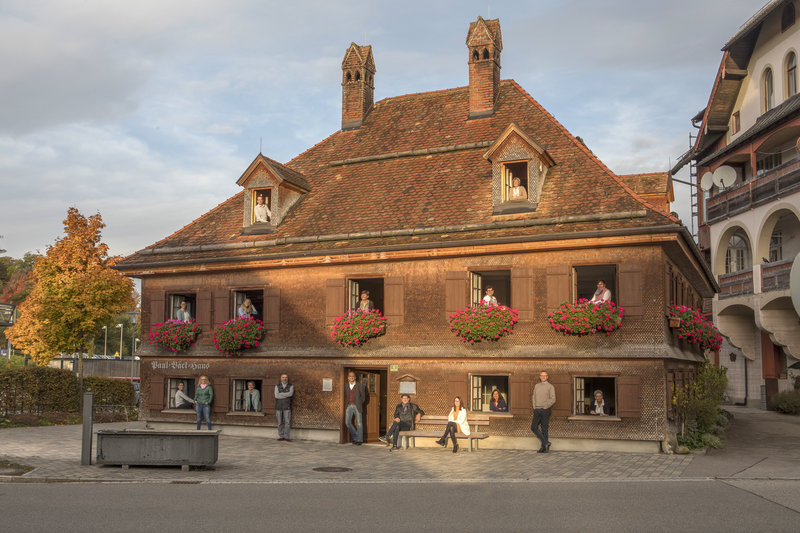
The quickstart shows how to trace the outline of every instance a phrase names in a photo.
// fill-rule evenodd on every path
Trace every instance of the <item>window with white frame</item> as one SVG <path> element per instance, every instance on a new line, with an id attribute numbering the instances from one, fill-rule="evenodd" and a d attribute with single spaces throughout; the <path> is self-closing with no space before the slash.
<path id="1" fill-rule="evenodd" d="M 574 267 L 574 292 L 575 300 L 582 299 L 591 300 L 599 288 L 599 283 L 602 281 L 605 286 L 611 293 L 611 301 L 617 302 L 616 279 L 616 265 L 584 265 Z"/>
<path id="2" fill-rule="evenodd" d="M 482 271 L 469 271 L 470 301 L 470 305 L 475 306 L 485 304 L 487 305 L 496 300 L 497 304 L 510 307 L 512 305 L 510 297 L 511 293 L 511 274 L 509 270 L 482 270 Z"/>
<path id="3" fill-rule="evenodd" d="M 573 415 L 597 415 L 604 414 L 608 416 L 612 416 L 616 415 L 616 379 L 613 377 L 591 376 L 575 376 L 573 382 L 573 397 L 575 401 L 573 408 Z M 593 414 L 592 409 L 593 405 L 600 405 L 601 408 L 597 408 Z M 602 408 L 603 404 L 606 408 Z"/>
<path id="4" fill-rule="evenodd" d="M 771 68 L 766 68 L 762 77 L 762 100 L 763 112 L 766 113 L 774 107 L 774 95 L 773 74 Z"/>
<path id="5" fill-rule="evenodd" d="M 195 378 L 182 378 L 170 378 L 167 380 L 168 392 L 168 398 L 167 407 L 171 409 L 177 408 L 175 397 L 179 389 L 179 384 L 183 384 L 183 390 L 182 392 L 190 398 L 194 398 L 195 392 Z"/>
<path id="6" fill-rule="evenodd" d="M 772 262 L 780 261 L 783 259 L 782 248 L 782 244 L 783 238 L 781 230 L 774 230 L 770 238 L 769 253 L 769 261 Z"/>
<path id="7" fill-rule="evenodd" d="M 502 164 L 502 182 L 503 202 L 512 201 L 523 201 L 528 199 L 529 184 L 528 181 L 528 161 L 517 161 L 515 162 L 506 162 Z"/>
<path id="8" fill-rule="evenodd" d="M 749 244 L 747 239 L 743 232 L 740 230 L 730 237 L 726 251 L 725 266 L 725 274 L 730 273 L 751 268 L 752 261 L 749 249 Z"/>
<path id="9" fill-rule="evenodd" d="M 347 309 L 357 309 L 361 307 L 362 293 L 365 293 L 367 301 L 372 301 L 372 309 L 384 310 L 384 278 L 353 278 L 347 280 Z M 369 304 L 364 304 L 367 308 Z"/>
<path id="10" fill-rule="evenodd" d="M 264 303 L 264 291 L 259 289 L 253 290 L 237 290 L 233 291 L 233 300 L 234 308 L 232 317 L 240 317 L 239 310 L 243 305 L 246 300 L 250 300 L 250 305 L 256 312 L 250 316 L 263 321 Z"/>
<path id="11" fill-rule="evenodd" d="M 179 314 L 183 317 L 181 320 L 187 320 L 186 316 L 188 315 L 188 320 L 196 320 L 196 298 L 194 293 L 172 293 L 168 295 L 168 319 L 179 319 Z M 181 311 L 181 303 L 186 302 L 185 308 L 185 313 L 179 313 Z"/>
<path id="12" fill-rule="evenodd" d="M 797 56 L 794 52 L 790 52 L 787 57 L 786 64 L 786 86 L 787 98 L 795 95 L 798 91 L 797 66 Z"/>
<path id="13" fill-rule="evenodd" d="M 471 375 L 471 410 L 479 412 L 508 412 L 508 405 L 510 404 L 509 391 L 509 375 Z M 492 405 L 492 396 L 496 390 L 505 405 L 505 409 L 501 410 L 499 401 Z"/>
<path id="14" fill-rule="evenodd" d="M 246 397 L 249 393 L 247 384 L 251 381 L 254 385 L 254 390 L 258 390 L 263 406 L 262 380 L 258 379 L 233 379 L 231 382 L 231 392 L 232 396 L 230 404 L 232 412 L 245 412 L 247 403 L 246 401 Z"/>

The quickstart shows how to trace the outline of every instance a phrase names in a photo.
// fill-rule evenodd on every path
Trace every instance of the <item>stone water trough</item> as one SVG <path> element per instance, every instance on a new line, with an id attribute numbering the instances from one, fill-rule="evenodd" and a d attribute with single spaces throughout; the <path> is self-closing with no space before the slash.
<path id="1" fill-rule="evenodd" d="M 125 470 L 131 465 L 154 466 L 152 465 L 181 466 L 185 472 L 191 466 L 209 466 L 215 464 L 218 458 L 219 430 L 102 430 L 97 432 L 96 464 L 121 465 Z"/>

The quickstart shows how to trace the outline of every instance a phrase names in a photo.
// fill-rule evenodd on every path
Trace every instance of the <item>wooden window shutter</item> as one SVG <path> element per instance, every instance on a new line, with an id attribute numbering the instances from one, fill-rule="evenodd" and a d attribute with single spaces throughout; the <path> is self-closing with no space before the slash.
<path id="1" fill-rule="evenodd" d="M 142 331 L 149 331 L 149 327 L 156 323 L 162 322 L 166 319 L 165 314 L 166 303 L 165 302 L 166 296 L 164 291 L 153 291 L 149 293 L 149 319 L 144 326 L 148 327 Z"/>
<path id="2" fill-rule="evenodd" d="M 567 417 L 572 415 L 572 395 L 573 389 L 571 376 L 567 375 L 557 375 L 553 376 L 549 376 L 549 382 L 555 387 L 556 401 L 551 410 L 551 415 L 557 417 Z"/>
<path id="3" fill-rule="evenodd" d="M 212 299 L 211 290 L 207 289 L 203 289 L 197 292 L 197 324 L 201 327 L 202 331 L 207 333 L 211 331 L 211 307 Z"/>
<path id="4" fill-rule="evenodd" d="M 218 289 L 213 289 L 213 305 L 214 325 L 219 325 L 231 318 L 230 313 L 231 309 L 230 298 L 230 291 L 227 289 Z"/>
<path id="5" fill-rule="evenodd" d="M 335 318 L 343 314 L 345 310 L 345 278 L 337 278 L 326 280 L 326 324 L 332 324 Z"/>
<path id="6" fill-rule="evenodd" d="M 570 278 L 571 268 L 567 265 L 560 265 L 548 267 L 546 272 L 547 278 L 547 308 L 548 312 L 558 308 L 562 303 L 571 299 L 570 292 Z"/>
<path id="7" fill-rule="evenodd" d="M 264 327 L 268 330 L 277 330 L 280 326 L 280 289 L 274 288 L 268 288 L 264 290 L 264 316 L 263 314 Z"/>
<path id="8" fill-rule="evenodd" d="M 512 374 L 509 379 L 509 392 L 508 399 L 509 413 L 516 415 L 522 415 L 531 414 L 532 410 L 531 394 L 532 392 L 531 375 Z"/>
<path id="9" fill-rule="evenodd" d="M 462 404 L 466 407 L 470 407 L 470 398 L 468 393 L 467 378 L 466 374 L 448 374 L 448 389 L 449 397 L 448 401 L 451 408 L 452 406 L 452 401 L 455 396 L 459 396 L 462 400 Z M 449 407 L 446 411 L 449 413 Z"/>
<path id="10" fill-rule="evenodd" d="M 404 281 L 403 277 L 388 277 L 384 279 L 384 310 L 382 310 L 389 323 L 396 325 L 402 324 L 404 320 Z"/>
<path id="11" fill-rule="evenodd" d="M 641 414 L 640 389 L 640 377 L 636 376 L 621 376 L 617 378 L 617 415 L 621 418 L 640 418 Z"/>
<path id="12" fill-rule="evenodd" d="M 528 268 L 520 268 L 511 270 L 511 300 L 510 305 L 519 311 L 519 320 L 532 320 L 534 317 L 534 297 L 533 270 Z"/>
<path id="13" fill-rule="evenodd" d="M 617 303 L 624 308 L 624 316 L 641 316 L 643 313 L 643 292 L 641 266 L 638 264 L 622 264 L 619 268 L 619 293 Z"/>
<path id="14" fill-rule="evenodd" d="M 449 315 L 457 310 L 467 306 L 468 286 L 468 273 L 465 271 L 447 271 L 445 281 L 445 307 L 446 317 L 449 321 Z"/>
<path id="15" fill-rule="evenodd" d="M 214 395 L 212 402 L 212 410 L 216 413 L 223 413 L 228 411 L 231 392 L 228 379 L 226 378 L 221 378 L 219 379 L 215 379 L 212 384 Z"/>
<path id="16" fill-rule="evenodd" d="M 147 403 L 150 410 L 159 410 L 164 409 L 164 376 L 153 375 L 150 380 L 150 386 L 149 397 Z"/>

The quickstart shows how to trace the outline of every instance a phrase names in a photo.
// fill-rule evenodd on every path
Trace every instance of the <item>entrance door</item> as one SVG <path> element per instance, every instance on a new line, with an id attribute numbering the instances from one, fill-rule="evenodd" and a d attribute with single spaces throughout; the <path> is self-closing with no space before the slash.
<path id="1" fill-rule="evenodd" d="M 357 379 L 361 383 L 365 386 L 366 395 L 363 414 L 362 418 L 364 426 L 364 442 L 377 442 L 380 435 L 381 389 L 381 376 L 379 371 L 373 371 L 355 370 Z"/>

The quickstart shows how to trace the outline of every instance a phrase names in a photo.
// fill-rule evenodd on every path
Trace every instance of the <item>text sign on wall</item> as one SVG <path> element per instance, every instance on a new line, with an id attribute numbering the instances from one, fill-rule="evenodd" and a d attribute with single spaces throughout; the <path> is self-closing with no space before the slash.
<path id="1" fill-rule="evenodd" d="M 153 370 L 182 370 L 205 371 L 209 370 L 210 366 L 210 363 L 202 363 L 186 361 L 154 361 L 150 363 Z"/>
<path id="2" fill-rule="evenodd" d="M 416 382 L 412 381 L 403 381 L 399 383 L 399 390 L 400 394 L 416 394 Z"/>
<path id="3" fill-rule="evenodd" d="M 334 389 L 333 388 L 332 384 L 333 380 L 332 378 L 323 378 L 322 383 L 322 391 L 325 392 L 330 392 Z"/>

